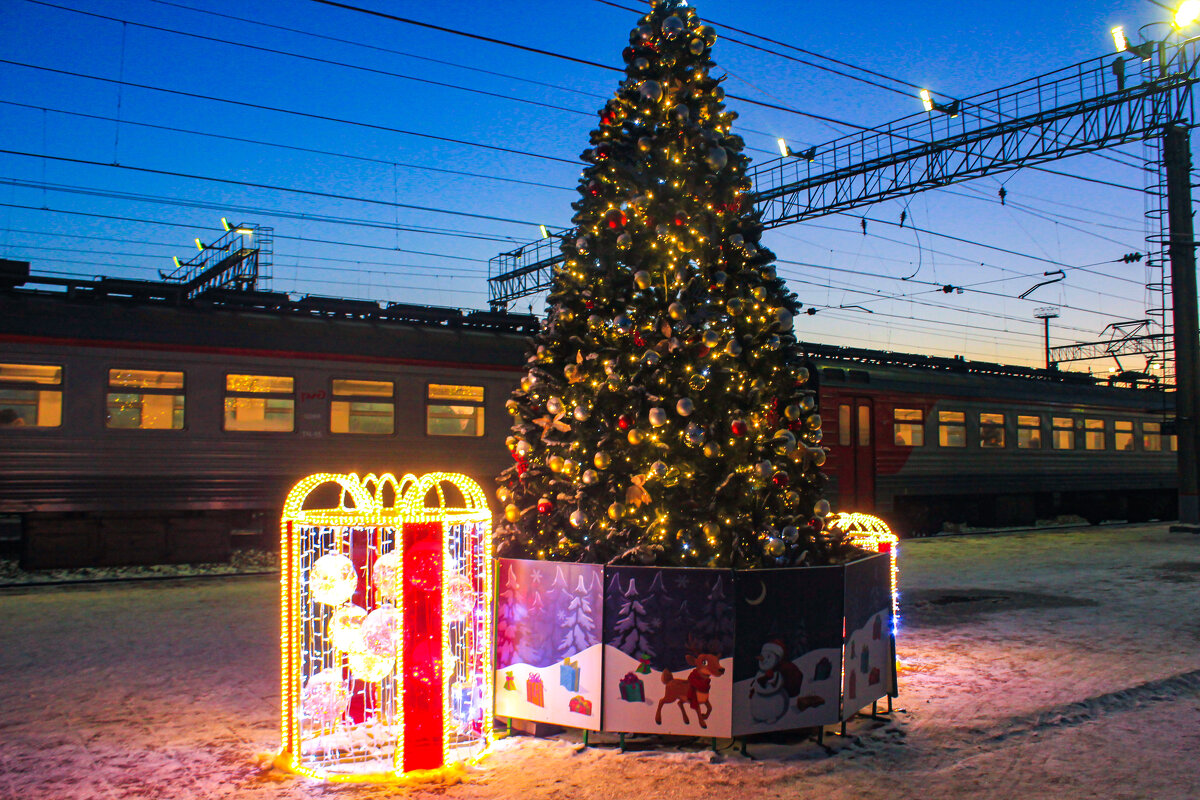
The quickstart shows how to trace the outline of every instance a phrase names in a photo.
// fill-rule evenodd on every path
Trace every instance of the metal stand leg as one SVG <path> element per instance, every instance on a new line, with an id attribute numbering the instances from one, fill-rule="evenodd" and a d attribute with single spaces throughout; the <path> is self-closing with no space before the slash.
<path id="1" fill-rule="evenodd" d="M 846 721 L 844 718 L 841 722 L 840 733 L 842 737 L 846 736 Z"/>
<path id="2" fill-rule="evenodd" d="M 716 737 L 712 737 L 711 742 L 711 746 L 714 753 L 718 752 L 718 746 Z"/>
<path id="3" fill-rule="evenodd" d="M 584 728 L 583 733 L 583 747 L 586 748 L 589 746 L 589 730 Z"/>
<path id="4" fill-rule="evenodd" d="M 877 700 L 872 702 L 872 718 L 878 718 Z"/>
<path id="5" fill-rule="evenodd" d="M 817 727 L 817 742 L 819 746 L 824 746 L 824 725 Z"/>
<path id="6" fill-rule="evenodd" d="M 625 734 L 620 732 L 619 737 L 619 742 L 620 752 L 624 753 L 626 751 L 625 740 Z"/>
<path id="7" fill-rule="evenodd" d="M 747 758 L 752 758 L 748 752 L 747 741 L 745 737 L 741 741 L 740 753 Z"/>
<path id="8" fill-rule="evenodd" d="M 890 693 L 887 697 L 887 711 L 890 715 L 893 711 L 893 699 Z"/>

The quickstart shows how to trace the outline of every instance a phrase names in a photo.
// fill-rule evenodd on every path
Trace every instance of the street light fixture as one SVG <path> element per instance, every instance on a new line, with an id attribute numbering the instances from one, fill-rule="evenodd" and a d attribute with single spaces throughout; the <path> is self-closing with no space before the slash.
<path id="1" fill-rule="evenodd" d="M 1186 27 L 1200 19 L 1200 0 L 1184 0 L 1178 7 L 1174 16 L 1174 23 L 1175 27 L 1180 28 Z"/>

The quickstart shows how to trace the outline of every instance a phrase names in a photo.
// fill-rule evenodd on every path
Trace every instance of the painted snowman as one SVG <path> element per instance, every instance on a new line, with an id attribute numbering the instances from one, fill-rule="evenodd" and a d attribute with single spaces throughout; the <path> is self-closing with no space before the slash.
<path id="1" fill-rule="evenodd" d="M 779 668 L 784 661 L 784 649 L 781 642 L 772 641 L 764 644 L 758 657 L 759 671 L 751 685 L 749 695 L 751 716 L 756 723 L 773 724 L 784 716 L 788 708 L 789 692 L 783 669 Z"/>

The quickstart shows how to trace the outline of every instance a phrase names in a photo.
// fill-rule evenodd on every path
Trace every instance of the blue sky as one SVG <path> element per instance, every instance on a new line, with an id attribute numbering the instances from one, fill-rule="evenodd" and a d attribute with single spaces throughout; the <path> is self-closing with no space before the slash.
<path id="1" fill-rule="evenodd" d="M 475 308 L 486 307 L 488 258 L 538 237 L 537 225 L 568 226 L 581 152 L 603 101 L 616 89 L 618 73 L 299 0 L 288 2 L 172 0 L 54 0 L 52 4 L 123 20 L 126 24 L 23 0 L 7 0 L 0 9 L 0 59 L 236 101 L 240 106 L 0 63 L 0 149 L 98 162 L 92 165 L 0 153 L 0 257 L 31 260 L 37 272 L 153 278 L 176 256 L 190 257 L 192 238 L 215 238 L 221 216 L 275 228 L 274 290 Z M 1051 344 L 1095 340 L 1108 322 L 1145 317 L 1145 267 L 1109 262 L 1018 300 L 1053 264 L 1096 265 L 1145 248 L 1142 195 L 1025 170 L 769 231 L 764 241 L 783 259 L 816 266 L 780 265 L 795 292 L 819 313 L 802 318 L 796 334 L 807 340 L 1030 364 L 1043 357 L 1039 306 L 1060 305 Z M 1109 28 L 1122 23 L 1131 32 L 1168 14 L 1149 0 L 1070 2 L 698 3 L 698 11 L 722 32 L 728 24 L 961 98 L 1112 51 Z M 361 0 L 356 4 L 447 27 L 616 66 L 636 15 L 595 0 L 560 3 L 437 2 L 422 4 Z M 916 95 L 885 91 L 722 39 L 714 51 L 729 93 L 871 126 L 921 111 Z M 804 145 L 826 142 L 848 132 L 839 126 L 730 101 L 756 163 L 774 157 L 774 136 Z M 1086 155 L 1055 164 L 1062 170 L 1140 188 L 1142 146 L 1128 146 L 1115 161 Z M 926 230 L 1040 257 L 1042 261 L 880 223 L 861 227 L 860 216 L 896 221 L 901 213 Z M 114 164 L 358 198 L 351 200 L 161 175 L 108 165 Z M 969 287 L 952 295 L 898 279 L 915 273 L 916 279 Z M 248 44 L 363 67 L 356 69 L 231 45 Z M 155 125 L 289 146 L 277 147 L 147 127 Z M 525 155 L 428 138 L 454 139 L 533 154 Z M 347 40 L 331 41 L 257 23 Z M 211 37 L 210 42 L 144 26 Z M 516 303 L 540 311 L 540 297 Z"/>

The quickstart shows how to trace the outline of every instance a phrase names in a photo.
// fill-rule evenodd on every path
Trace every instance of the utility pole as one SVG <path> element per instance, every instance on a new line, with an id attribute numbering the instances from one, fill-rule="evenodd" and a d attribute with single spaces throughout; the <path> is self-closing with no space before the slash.
<path id="1" fill-rule="evenodd" d="M 1200 378 L 1200 324 L 1198 320 L 1196 266 L 1190 178 L 1191 162 L 1188 126 L 1175 121 L 1164 128 L 1163 151 L 1167 190 L 1175 372 L 1176 429 L 1178 438 L 1179 529 L 1200 533 L 1200 482 L 1197 469 L 1200 458 L 1200 430 L 1197 425 L 1197 382 Z"/>
<path id="2" fill-rule="evenodd" d="M 1034 317 L 1044 321 L 1044 339 L 1045 361 L 1045 369 L 1051 369 L 1049 326 L 1050 319 L 1059 317 L 1058 308 L 1054 307 L 1042 307 L 1035 310 Z"/>

